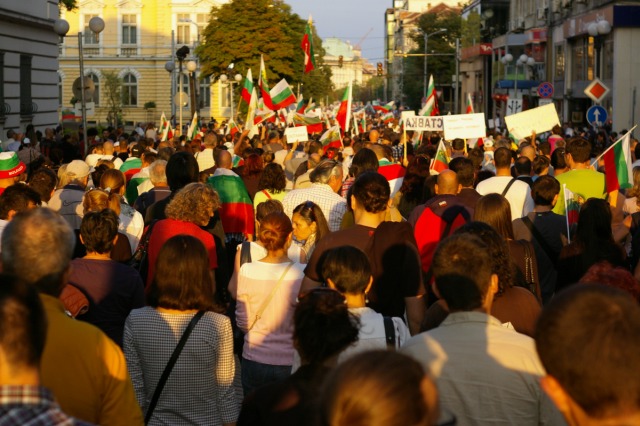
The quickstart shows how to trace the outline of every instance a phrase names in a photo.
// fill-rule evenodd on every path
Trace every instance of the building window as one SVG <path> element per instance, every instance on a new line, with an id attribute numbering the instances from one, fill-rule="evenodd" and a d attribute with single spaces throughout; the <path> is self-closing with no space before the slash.
<path id="1" fill-rule="evenodd" d="M 229 94 L 229 83 L 221 83 L 220 85 L 219 83 L 220 91 L 220 107 L 223 108 L 228 108 L 230 107 Z"/>
<path id="2" fill-rule="evenodd" d="M 604 41 L 600 51 L 601 53 L 602 66 L 600 79 L 613 80 L 614 56 L 613 45 L 613 41 L 611 37 L 607 37 Z"/>
<path id="3" fill-rule="evenodd" d="M 197 14 L 196 17 L 196 22 L 198 29 L 198 33 L 197 38 L 200 44 L 204 43 L 204 41 L 203 37 L 204 31 L 209 22 L 210 16 L 209 14 Z"/>
<path id="4" fill-rule="evenodd" d="M 592 39 L 585 37 L 576 40 L 574 45 L 572 47 L 572 73 L 573 71 L 572 80 L 575 81 L 584 81 L 593 79 L 593 68 L 594 62 L 593 60 L 594 56 Z"/>
<path id="5" fill-rule="evenodd" d="M 177 35 L 176 33 L 177 41 L 176 39 L 177 44 L 189 44 L 191 39 L 190 36 L 190 14 L 177 14 Z"/>
<path id="6" fill-rule="evenodd" d="M 32 80 L 32 56 L 22 55 L 20 57 L 20 67 L 19 71 L 20 79 L 19 85 L 20 95 L 20 114 L 24 116 L 28 116 L 34 113 L 32 98 L 31 84 Z"/>
<path id="7" fill-rule="evenodd" d="M 89 23 L 91 19 L 98 16 L 97 14 L 88 14 L 84 16 L 84 39 L 83 41 L 85 45 L 99 45 L 99 34 L 93 32 L 89 27 Z"/>
<path id="8" fill-rule="evenodd" d="M 210 106 L 211 91 L 210 87 L 211 83 L 210 76 L 200 80 L 200 89 L 199 98 L 200 108 L 209 108 Z"/>
<path id="9" fill-rule="evenodd" d="M 96 106 L 99 105 L 100 101 L 100 81 L 98 76 L 94 73 L 89 73 L 91 74 L 86 75 L 93 80 L 94 86 L 94 92 L 91 100 L 86 100 L 84 101 L 90 102 L 90 101 L 94 102 Z"/>
<path id="10" fill-rule="evenodd" d="M 122 45 L 124 46 L 137 45 L 137 16 L 132 14 L 122 15 Z M 126 47 L 122 47 L 122 54 L 127 56 L 137 54 L 137 48 Z"/>
<path id="11" fill-rule="evenodd" d="M 136 77 L 130 73 L 123 76 L 122 91 L 122 99 L 123 105 L 128 106 L 137 106 L 138 89 Z"/>
<path id="12" fill-rule="evenodd" d="M 555 74 L 556 79 L 560 80 L 564 79 L 565 67 L 565 54 L 564 45 L 560 44 L 555 46 Z"/>

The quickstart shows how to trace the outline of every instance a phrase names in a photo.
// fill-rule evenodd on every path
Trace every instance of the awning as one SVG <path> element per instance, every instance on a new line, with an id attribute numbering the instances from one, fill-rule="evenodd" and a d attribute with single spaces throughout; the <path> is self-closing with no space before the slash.
<path id="1" fill-rule="evenodd" d="M 529 80 L 517 80 L 517 89 L 529 90 L 530 89 L 538 86 L 540 83 L 539 81 Z M 500 80 L 496 82 L 495 88 L 502 89 L 513 89 L 515 80 Z"/>

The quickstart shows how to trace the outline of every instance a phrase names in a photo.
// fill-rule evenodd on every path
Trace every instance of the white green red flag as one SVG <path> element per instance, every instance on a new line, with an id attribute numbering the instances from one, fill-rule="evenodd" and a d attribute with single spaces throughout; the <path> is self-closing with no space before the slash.
<path id="1" fill-rule="evenodd" d="M 230 134 L 232 137 L 240 130 L 238 126 L 235 122 L 236 121 L 231 120 L 228 124 L 225 135 L 226 134 Z"/>
<path id="2" fill-rule="evenodd" d="M 311 27 L 312 25 L 312 19 L 309 15 L 309 19 L 306 25 L 303 37 L 301 43 L 301 47 L 303 51 L 304 55 L 304 73 L 307 73 L 315 69 L 315 61 L 313 45 L 313 40 Z"/>
<path id="3" fill-rule="evenodd" d="M 192 140 L 195 138 L 199 131 L 198 122 L 198 116 L 197 111 L 196 111 L 193 116 L 192 120 L 188 127 L 187 134 L 187 140 Z"/>
<path id="4" fill-rule="evenodd" d="M 601 156 L 604 159 L 606 186 L 607 193 L 611 193 L 620 189 L 632 188 L 633 184 L 632 160 L 630 146 L 630 137 L 631 131 L 629 131 L 605 151 Z M 597 160 L 593 163 L 597 164 Z"/>
<path id="5" fill-rule="evenodd" d="M 448 168 L 449 160 L 447 156 L 446 149 L 442 140 L 441 140 L 438 146 L 436 153 L 431 165 L 431 168 L 439 173 Z"/>
<path id="6" fill-rule="evenodd" d="M 466 108 L 466 114 L 473 114 L 474 112 L 474 110 L 471 95 L 470 93 L 467 93 Z"/>
<path id="7" fill-rule="evenodd" d="M 438 116 L 439 114 L 437 96 L 432 74 L 430 77 L 427 91 L 426 102 L 424 106 L 420 111 L 418 115 L 423 116 Z"/>
<path id="8" fill-rule="evenodd" d="M 296 108 L 296 112 L 300 113 L 304 113 L 305 111 L 305 104 L 304 99 L 302 94 L 300 94 L 298 98 Z"/>
<path id="9" fill-rule="evenodd" d="M 393 122 L 394 120 L 394 116 L 392 112 L 387 112 L 389 113 L 384 114 L 381 118 L 384 125 L 388 125 L 388 124 Z"/>
<path id="10" fill-rule="evenodd" d="M 163 134 L 166 126 L 167 126 L 168 122 L 167 120 L 164 112 L 162 112 L 160 119 L 160 125 L 159 127 L 158 132 L 161 136 Z"/>
<path id="11" fill-rule="evenodd" d="M 323 128 L 323 124 L 320 118 L 316 116 L 306 115 L 297 113 L 293 113 L 293 115 L 291 116 L 294 127 L 307 126 L 307 131 L 309 134 L 318 133 L 322 132 Z"/>
<path id="12" fill-rule="evenodd" d="M 320 138 L 321 143 L 325 152 L 331 147 L 335 147 L 339 148 L 342 147 L 342 141 L 340 132 L 340 128 L 337 124 L 324 132 Z"/>
<path id="13" fill-rule="evenodd" d="M 571 227 L 577 224 L 579 216 L 581 205 L 584 201 L 581 197 L 576 195 L 563 184 L 563 191 L 564 199 L 568 241 L 570 244 Z"/>
<path id="14" fill-rule="evenodd" d="M 163 128 L 163 132 L 161 134 L 161 141 L 165 141 L 173 139 L 173 135 L 174 133 L 170 122 L 169 121 L 166 123 L 166 127 Z"/>
<path id="15" fill-rule="evenodd" d="M 274 86 L 270 91 L 270 97 L 274 108 L 269 109 L 275 110 L 285 108 L 290 105 L 296 103 L 296 99 L 294 94 L 286 80 L 284 78 Z"/>
<path id="16" fill-rule="evenodd" d="M 375 103 L 373 105 L 374 110 L 379 112 L 386 113 L 390 112 L 393 108 L 395 102 L 393 101 L 391 101 L 383 106 L 377 105 L 379 104 Z"/>
<path id="17" fill-rule="evenodd" d="M 338 110 L 336 117 L 341 129 L 345 132 L 349 129 L 350 119 L 351 115 L 352 93 L 352 82 L 350 81 L 348 86 L 345 91 Z"/>
<path id="18" fill-rule="evenodd" d="M 253 91 L 254 86 L 252 76 L 252 72 L 250 68 L 247 71 L 247 73 L 241 93 L 241 98 L 248 104 L 250 104 L 251 100 L 251 96 Z"/>
<path id="19" fill-rule="evenodd" d="M 260 73 L 259 77 L 258 84 L 261 94 L 262 99 L 266 108 L 272 110 L 276 109 L 273 104 L 271 99 L 270 92 L 268 85 L 266 70 L 263 57 L 261 54 L 261 62 Z"/>

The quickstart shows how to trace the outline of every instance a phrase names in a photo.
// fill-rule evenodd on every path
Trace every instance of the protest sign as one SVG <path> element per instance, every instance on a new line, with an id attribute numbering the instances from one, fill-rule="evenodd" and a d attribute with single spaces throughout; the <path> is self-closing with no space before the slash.
<path id="1" fill-rule="evenodd" d="M 551 103 L 546 105 L 535 108 L 516 114 L 505 117 L 506 126 L 509 132 L 518 140 L 523 139 L 531 135 L 534 130 L 537 134 L 544 132 L 549 131 L 556 125 L 560 124 L 557 112 L 554 104 Z"/>
<path id="2" fill-rule="evenodd" d="M 295 127 L 286 127 L 284 134 L 287 138 L 288 143 L 300 142 L 304 142 L 308 141 L 308 134 L 306 126 L 299 126 Z"/>
<path id="3" fill-rule="evenodd" d="M 427 131 L 443 131 L 443 117 L 439 116 L 407 116 L 404 122 L 406 130 Z"/>
<path id="4" fill-rule="evenodd" d="M 475 114 L 464 114 L 443 116 L 444 132 L 444 136 L 445 140 L 452 140 L 457 138 L 466 139 L 484 137 L 486 136 L 486 129 L 484 113 L 477 113 Z"/>

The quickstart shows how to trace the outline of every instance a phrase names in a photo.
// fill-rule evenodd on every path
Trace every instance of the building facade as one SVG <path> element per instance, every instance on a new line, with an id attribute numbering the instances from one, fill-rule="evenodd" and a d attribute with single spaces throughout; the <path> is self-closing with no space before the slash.
<path id="1" fill-rule="evenodd" d="M 357 46 L 352 46 L 350 43 L 337 38 L 327 38 L 323 40 L 322 44 L 325 51 L 324 64 L 331 68 L 332 74 L 331 80 L 335 90 L 346 87 L 351 82 L 359 85 L 363 85 L 363 70 L 365 63 L 361 56 L 361 52 Z"/>
<path id="2" fill-rule="evenodd" d="M 58 122 L 58 81 L 56 73 L 58 66 L 58 37 L 53 30 L 53 24 L 59 13 L 58 0 L 42 0 L 34 2 L 24 2 L 13 0 L 0 0 L 0 140 L 4 140 L 9 129 L 22 133 L 30 123 L 37 129 L 42 131 L 47 127 L 55 127 Z"/>
<path id="3" fill-rule="evenodd" d="M 181 84 L 186 97 L 182 105 L 183 122 L 191 120 L 192 102 L 202 118 L 219 117 L 229 103 L 227 89 L 220 84 L 213 84 L 210 78 L 200 80 L 198 76 L 200 66 L 196 67 L 194 83 L 190 86 L 186 64 L 190 60 L 197 61 L 194 51 L 209 20 L 211 8 L 228 0 L 170 0 L 166 2 L 155 0 L 79 0 L 77 9 L 71 12 L 64 12 L 61 17 L 70 23 L 70 30 L 60 47 L 60 66 L 58 72 L 60 83 L 59 109 L 71 108 L 78 99 L 73 99 L 72 84 L 79 76 L 79 56 L 78 33 L 83 39 L 84 74 L 93 80 L 95 86 L 93 99 L 88 100 L 95 103 L 95 112 L 87 118 L 89 125 L 106 125 L 109 113 L 106 98 L 109 94 L 106 88 L 107 75 L 115 75 L 121 80 L 122 111 L 120 119 L 124 124 L 131 125 L 138 122 L 157 121 L 163 111 L 168 118 L 174 115 L 177 123 L 181 110 L 176 94 Z M 88 26 L 93 16 L 101 17 L 105 23 L 105 29 L 99 34 L 92 33 Z M 190 52 L 183 62 L 183 72 L 181 77 L 175 51 L 183 46 L 189 46 Z M 174 71 L 167 71 L 166 64 L 173 63 Z M 197 97 L 190 96 L 194 86 Z"/>

